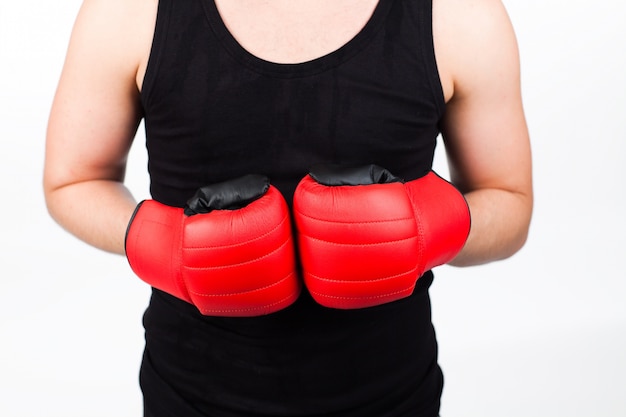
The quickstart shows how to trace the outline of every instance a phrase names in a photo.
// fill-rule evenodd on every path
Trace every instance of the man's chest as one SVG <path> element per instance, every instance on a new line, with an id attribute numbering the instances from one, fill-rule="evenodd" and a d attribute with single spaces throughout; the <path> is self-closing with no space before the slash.
<path id="1" fill-rule="evenodd" d="M 233 37 L 250 53 L 267 61 L 279 63 L 295 63 L 309 61 L 328 54 L 341 47 L 357 35 L 368 22 L 378 3 L 378 0 L 309 0 L 291 1 L 277 0 L 261 1 L 239 0 L 215 0 L 220 16 Z"/>

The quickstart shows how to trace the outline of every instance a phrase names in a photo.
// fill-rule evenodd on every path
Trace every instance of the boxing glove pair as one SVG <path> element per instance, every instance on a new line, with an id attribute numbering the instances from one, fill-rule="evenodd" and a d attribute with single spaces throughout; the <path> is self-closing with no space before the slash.
<path id="1" fill-rule="evenodd" d="M 322 306 L 344 309 L 364 308 L 394 301 L 409 296 L 423 272 L 449 261 L 462 249 L 469 233 L 470 221 L 469 211 L 463 196 L 449 183 L 432 172 L 414 181 L 405 182 L 380 167 L 372 165 L 358 168 L 317 167 L 299 183 L 294 194 L 293 211 L 303 281 L 313 298 Z M 202 314 L 221 316 L 254 316 L 268 314 L 286 308 L 298 298 L 303 286 L 296 270 L 296 255 L 289 210 L 283 197 L 266 177 L 250 175 L 236 180 L 201 188 L 184 209 L 166 206 L 150 199 L 139 204 L 129 225 L 126 238 L 126 253 L 131 267 L 138 276 L 151 285 L 195 305 Z"/>

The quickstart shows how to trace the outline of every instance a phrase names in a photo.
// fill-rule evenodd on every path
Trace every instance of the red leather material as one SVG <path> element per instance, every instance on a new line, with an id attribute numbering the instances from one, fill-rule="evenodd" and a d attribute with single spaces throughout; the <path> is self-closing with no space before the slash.
<path id="1" fill-rule="evenodd" d="M 183 227 L 182 209 L 164 205 L 153 200 L 146 200 L 138 207 L 127 232 L 126 243 L 126 254 L 131 267 L 136 275 L 153 286 L 179 298 L 191 303 L 191 299 L 182 278 L 181 270 L 177 266 L 181 264 L 181 254 L 179 249 Z"/>
<path id="2" fill-rule="evenodd" d="M 415 216 L 419 221 L 422 239 L 422 256 L 424 260 L 424 271 L 428 270 L 451 261 L 462 249 L 468 237 L 471 224 L 471 219 L 468 205 L 464 197 L 454 186 L 431 171 L 425 176 L 413 181 L 407 182 L 405 186 L 410 199 L 414 207 Z"/>
<path id="3" fill-rule="evenodd" d="M 469 212 L 463 196 L 450 184 L 432 172 L 424 177 L 406 184 L 398 183 L 338 186 L 321 185 L 308 176 L 299 183 L 294 196 L 294 215 L 298 232 L 299 254 L 302 262 L 304 282 L 314 299 L 320 304 L 328 307 L 345 309 L 369 307 L 397 300 L 409 296 L 413 291 L 418 278 L 427 270 L 450 260 L 461 250 L 469 231 Z"/>
<path id="4" fill-rule="evenodd" d="M 253 316 L 269 314 L 287 307 L 297 299 L 302 288 L 295 271 L 295 256 L 288 208 L 281 194 L 272 186 L 264 196 L 238 210 L 216 210 L 209 213 L 185 216 L 182 208 L 172 208 L 150 200 L 145 202 L 139 209 L 129 229 L 127 241 L 127 255 L 132 268 L 139 277 L 151 285 L 189 302 L 195 305 L 202 314 L 217 316 Z"/>

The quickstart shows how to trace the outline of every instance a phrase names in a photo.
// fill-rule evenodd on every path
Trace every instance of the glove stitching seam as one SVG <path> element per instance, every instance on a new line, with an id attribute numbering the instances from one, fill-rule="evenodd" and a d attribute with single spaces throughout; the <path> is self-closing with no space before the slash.
<path id="1" fill-rule="evenodd" d="M 266 311 L 267 309 L 277 305 L 283 304 L 286 301 L 292 298 L 298 294 L 292 294 L 276 302 L 257 307 L 252 308 L 232 309 L 199 309 L 202 313 L 206 315 L 210 313 L 219 313 L 240 312 L 250 312 L 262 310 Z"/>
<path id="2" fill-rule="evenodd" d="M 244 291 L 218 294 L 209 294 L 201 293 L 189 290 L 189 292 L 193 294 L 198 296 L 210 298 L 217 297 L 238 295 L 257 292 L 271 288 L 281 284 L 282 283 L 291 277 L 296 274 L 293 271 L 288 273 L 285 277 L 281 278 L 280 280 L 266 286 Z"/>
<path id="3" fill-rule="evenodd" d="M 400 277 L 404 275 L 409 274 L 418 270 L 417 266 L 407 271 L 396 274 L 378 278 L 372 279 L 348 280 L 343 280 L 335 279 L 324 277 L 308 272 L 306 274 L 317 280 L 324 281 L 332 283 L 355 283 L 359 284 L 362 283 L 377 282 L 387 280 L 389 280 Z"/>
<path id="4" fill-rule="evenodd" d="M 418 236 L 410 236 L 406 238 L 400 239 L 383 241 L 367 243 L 349 243 L 335 242 L 326 240 L 308 235 L 304 234 L 301 234 L 301 237 L 304 237 L 308 239 L 333 245 L 338 246 L 348 246 L 359 247 L 372 246 L 392 244 L 406 241 L 415 239 L 419 239 Z"/>
<path id="5" fill-rule="evenodd" d="M 355 300 L 370 299 L 377 299 L 404 293 L 408 290 L 414 290 L 415 284 L 398 291 L 382 294 L 374 296 L 361 296 L 357 297 L 339 296 L 333 296 L 312 291 L 308 290 L 313 294 L 322 297 L 333 299 Z"/>
<path id="6" fill-rule="evenodd" d="M 273 233 L 278 229 L 281 228 L 288 218 L 288 216 L 284 216 L 280 223 L 270 230 L 259 236 L 248 240 L 227 245 L 221 245 L 199 246 L 190 246 L 182 247 L 182 251 L 191 251 L 208 249 L 219 248 L 233 248 L 242 246 L 246 246 L 251 243 L 265 238 L 269 235 Z"/>
<path id="7" fill-rule="evenodd" d="M 243 262 L 233 263 L 226 265 L 217 266 L 195 267 L 183 265 L 184 270 L 197 271 L 204 271 L 225 269 L 239 266 L 253 263 L 268 257 L 279 251 L 287 245 L 291 241 L 290 236 L 276 248 L 270 252 L 263 255 Z M 198 247 L 193 249 L 199 249 Z"/>
<path id="8" fill-rule="evenodd" d="M 361 224 L 370 224 L 387 223 L 394 222 L 407 221 L 412 220 L 412 217 L 401 217 L 397 218 L 380 220 L 362 221 L 341 221 L 324 219 L 306 214 L 300 211 L 295 211 L 300 215 L 309 219 L 317 221 L 326 223 L 339 224 L 352 224 L 356 225 Z"/>

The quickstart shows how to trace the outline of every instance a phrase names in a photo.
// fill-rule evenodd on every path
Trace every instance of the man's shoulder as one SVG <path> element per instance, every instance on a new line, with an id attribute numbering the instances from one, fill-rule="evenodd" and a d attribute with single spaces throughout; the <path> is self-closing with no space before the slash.
<path id="1" fill-rule="evenodd" d="M 508 59 L 512 65 L 516 63 L 517 45 L 511 22 L 504 6 L 501 0 L 433 0 L 433 22 L 434 38 L 438 63 L 440 67 L 440 73 L 445 90 L 446 82 L 456 90 L 461 86 L 471 83 L 489 82 L 490 77 L 496 75 L 493 71 L 499 67 Z"/>
<path id="2" fill-rule="evenodd" d="M 119 75 L 123 75 L 119 71 L 125 72 L 129 76 L 137 70 L 147 58 L 152 42 L 158 5 L 158 0 L 84 0 L 79 11 L 75 24 L 70 47 L 70 52 L 79 51 L 70 55 L 72 59 L 92 61 L 94 65 L 107 67 Z"/>

